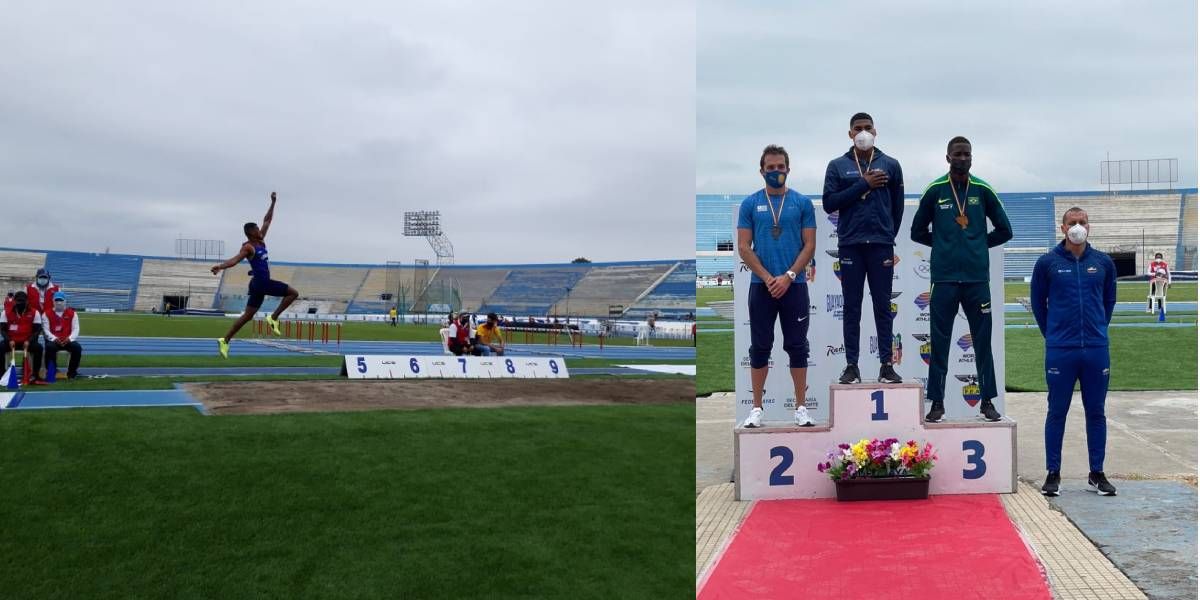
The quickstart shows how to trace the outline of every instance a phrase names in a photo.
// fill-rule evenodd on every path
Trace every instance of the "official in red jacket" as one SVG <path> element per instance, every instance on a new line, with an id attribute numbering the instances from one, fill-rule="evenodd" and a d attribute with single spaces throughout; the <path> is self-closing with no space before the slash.
<path id="1" fill-rule="evenodd" d="M 43 349 L 38 340 L 42 332 L 43 323 L 41 313 L 29 302 L 27 292 L 21 291 L 14 294 L 13 302 L 5 307 L 0 320 L 0 331 L 2 335 L 0 342 L 0 365 L 7 367 L 10 359 L 9 354 L 19 348 L 25 352 L 34 368 L 32 383 L 38 382 L 38 374 L 36 366 L 41 364 Z"/>
<path id="2" fill-rule="evenodd" d="M 69 352 L 69 364 L 66 377 L 74 380 L 77 376 L 83 348 L 77 340 L 80 332 L 79 319 L 73 308 L 67 306 L 65 294 L 61 292 L 55 292 L 52 301 L 52 308 L 43 314 L 44 328 L 46 339 L 46 359 L 47 369 L 52 362 L 57 369 L 57 353 L 61 351 Z"/>
<path id="3" fill-rule="evenodd" d="M 61 290 L 59 286 L 52 283 L 49 271 L 44 268 L 39 268 L 36 273 L 35 278 L 33 283 L 27 285 L 26 291 L 28 303 L 44 314 L 53 309 L 53 295 Z"/>

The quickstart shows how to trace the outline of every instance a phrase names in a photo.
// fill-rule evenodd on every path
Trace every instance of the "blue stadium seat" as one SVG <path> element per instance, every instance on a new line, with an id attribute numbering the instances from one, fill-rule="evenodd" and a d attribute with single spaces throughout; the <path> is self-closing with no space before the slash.
<path id="1" fill-rule="evenodd" d="M 588 268 L 574 269 L 548 269 L 513 270 L 480 308 L 481 313 L 492 312 L 521 315 L 547 315 L 554 304 L 566 296 L 568 289 L 574 286 L 587 272 Z"/>
<path id="2" fill-rule="evenodd" d="M 662 316 L 671 317 L 682 317 L 695 312 L 697 261 L 682 261 L 675 270 L 662 281 L 648 294 L 626 311 L 625 316 L 639 318 L 655 312 Z"/>
<path id="3" fill-rule="evenodd" d="M 50 271 L 52 278 L 69 296 L 71 305 L 77 308 L 96 309 L 132 310 L 143 259 L 137 256 L 81 253 L 77 252 L 48 252 L 46 256 L 46 268 Z"/>

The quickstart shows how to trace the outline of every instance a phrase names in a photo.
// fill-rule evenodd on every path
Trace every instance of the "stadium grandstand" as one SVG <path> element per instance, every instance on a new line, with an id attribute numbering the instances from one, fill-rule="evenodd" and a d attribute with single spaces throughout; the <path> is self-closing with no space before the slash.
<path id="1" fill-rule="evenodd" d="M 574 264 L 488 265 L 336 264 L 271 261 L 272 274 L 302 292 L 292 310 L 301 314 L 384 314 L 394 305 L 402 313 L 495 312 L 513 316 L 552 317 L 641 318 L 653 313 L 665 318 L 686 318 L 694 312 L 695 260 L 648 261 Z M 199 309 L 233 313 L 244 311 L 250 270 L 245 266 L 224 270 L 219 278 L 208 271 L 215 261 L 130 255 L 0 248 L 0 290 L 19 290 L 30 282 L 38 268 L 47 267 L 54 281 L 71 294 L 71 305 L 89 311 L 162 311 L 168 309 Z M 279 299 L 268 297 L 261 310 L 275 309 Z"/>
<path id="2" fill-rule="evenodd" d="M 1004 275 L 1007 280 L 1022 280 L 1029 276 L 1038 257 L 1047 251 L 1061 239 L 1057 220 L 1069 207 L 1078 206 L 1088 211 L 1091 228 L 1089 243 L 1113 257 L 1121 277 L 1144 277 L 1147 266 L 1155 252 L 1162 252 L 1173 272 L 1182 275 L 1197 270 L 1197 188 L 1179 190 L 1104 191 L 1024 193 L 999 193 L 1014 230 L 1014 238 L 1005 245 Z M 735 256 L 732 210 L 744 197 L 735 195 L 697 195 L 696 270 L 701 278 L 734 272 Z M 910 195 L 905 198 L 911 204 L 907 210 L 914 210 L 920 195 Z M 820 194 L 806 194 L 815 201 L 813 206 L 820 212 Z"/>

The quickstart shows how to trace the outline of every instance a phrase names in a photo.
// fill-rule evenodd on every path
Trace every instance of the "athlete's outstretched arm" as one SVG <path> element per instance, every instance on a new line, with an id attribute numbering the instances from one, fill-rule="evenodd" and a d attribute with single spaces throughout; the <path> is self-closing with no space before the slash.
<path id="1" fill-rule="evenodd" d="M 214 266 L 210 269 L 214 276 L 220 271 L 237 265 L 245 258 L 253 256 L 253 249 L 251 245 L 247 243 L 242 246 L 238 254 L 226 261 L 218 265 Z"/>
<path id="2" fill-rule="evenodd" d="M 276 201 L 276 194 L 273 190 L 271 194 L 271 204 L 266 214 L 263 219 L 263 223 L 260 229 L 261 236 L 265 239 L 269 228 L 273 218 L 273 213 Z"/>

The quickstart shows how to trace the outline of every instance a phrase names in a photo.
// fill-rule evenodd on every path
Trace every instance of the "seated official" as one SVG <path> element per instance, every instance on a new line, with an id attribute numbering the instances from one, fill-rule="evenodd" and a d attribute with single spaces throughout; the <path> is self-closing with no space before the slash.
<path id="1" fill-rule="evenodd" d="M 77 378 L 82 351 L 81 346 L 77 340 L 79 336 L 80 329 L 78 316 L 73 309 L 67 306 L 65 294 L 57 291 L 53 296 L 53 307 L 43 315 L 44 327 L 46 342 L 46 364 L 48 370 L 50 364 L 54 364 L 57 371 L 57 352 L 66 351 L 70 355 L 66 376 L 68 380 Z"/>
<path id="2" fill-rule="evenodd" d="M 39 372 L 43 351 L 39 341 L 42 331 L 42 316 L 35 306 L 29 303 L 26 292 L 20 291 L 14 294 L 13 302 L 5 306 L 0 316 L 0 363 L 5 369 L 9 365 L 10 357 L 9 353 L 21 349 L 29 359 L 32 372 L 31 383 L 40 383 Z"/>
<path id="3" fill-rule="evenodd" d="M 450 350 L 454 355 L 459 356 L 470 354 L 478 354 L 470 340 L 469 315 L 461 314 L 457 321 L 451 323 L 448 334 L 448 346 Z"/>
<path id="4" fill-rule="evenodd" d="M 479 354 L 485 356 L 491 355 L 504 356 L 505 344 L 503 338 L 503 334 L 498 322 L 498 316 L 494 313 L 488 313 L 486 322 L 480 325 L 476 329 L 476 343 L 475 347 Z"/>

